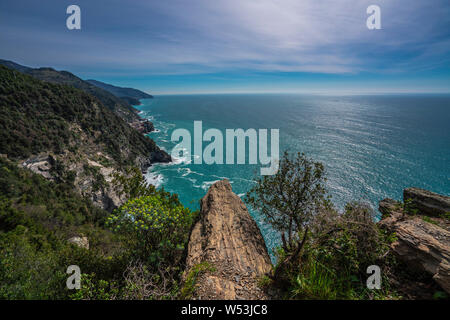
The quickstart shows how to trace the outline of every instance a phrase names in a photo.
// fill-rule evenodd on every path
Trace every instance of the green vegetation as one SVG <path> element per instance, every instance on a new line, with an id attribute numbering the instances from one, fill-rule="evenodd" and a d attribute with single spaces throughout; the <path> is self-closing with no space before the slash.
<path id="1" fill-rule="evenodd" d="M 0 299 L 165 299 L 178 297 L 183 260 L 181 258 L 194 214 L 180 205 L 177 197 L 163 191 L 157 191 L 152 188 L 142 192 L 148 195 L 132 199 L 112 215 L 93 206 L 91 202 L 79 196 L 65 183 L 52 182 L 27 170 L 19 168 L 15 163 L 0 157 L 0 258 Z M 82 272 L 82 290 L 74 291 L 66 289 L 67 267 L 73 264 L 78 265 Z M 89 240 L 89 250 L 77 246 L 66 241 L 73 236 L 86 236 Z M 135 223 L 124 215 L 128 212 L 144 223 L 137 229 L 129 228 Z M 113 221 L 116 227 L 111 231 L 107 226 L 108 221 Z M 141 243 L 139 237 L 144 237 L 145 241 Z M 135 179 L 138 184 L 142 186 L 142 182 Z"/>
<path id="2" fill-rule="evenodd" d="M 124 267 L 126 257 L 122 254 L 120 238 L 103 228 L 108 213 L 95 207 L 88 201 L 73 192 L 70 187 L 64 184 L 56 184 L 26 170 L 18 168 L 16 164 L 0 157 L 0 257 L 0 281 L 1 285 L 0 298 L 9 299 L 44 299 L 67 298 L 69 293 L 65 288 L 66 268 L 72 264 L 77 264 L 86 272 L 100 272 L 105 276 L 110 277 Z M 93 250 L 86 250 L 68 243 L 67 239 L 75 235 L 83 235 L 88 237 Z M 115 258 L 106 258 L 112 254 Z"/>
<path id="3" fill-rule="evenodd" d="M 127 88 L 119 87 L 104 83 L 99 81 L 93 80 L 87 80 L 85 81 L 107 91 L 114 95 L 114 96 L 119 97 L 123 99 L 128 99 L 126 98 L 133 99 L 137 101 L 139 100 L 137 99 L 144 99 L 153 98 L 153 96 L 139 90 L 131 88 Z"/>
<path id="4" fill-rule="evenodd" d="M 120 165 L 133 165 L 138 157 L 148 158 L 152 152 L 159 150 L 154 141 L 144 136 L 131 127 L 94 97 L 70 86 L 54 84 L 38 80 L 0 65 L 0 153 L 7 154 L 9 158 L 18 159 L 23 159 L 41 152 L 51 151 L 57 154 L 61 154 L 67 150 L 77 150 L 80 146 L 85 148 L 90 147 L 102 150 Z"/>
<path id="5" fill-rule="evenodd" d="M 205 272 L 215 272 L 216 270 L 214 266 L 209 263 L 209 262 L 206 261 L 193 266 L 186 277 L 186 279 L 180 293 L 180 298 L 183 299 L 190 299 L 194 293 L 195 289 L 195 285 L 198 277 L 199 277 L 199 275 Z"/>
<path id="6" fill-rule="evenodd" d="M 1 60 L 0 58 L 0 65 L 2 65 L 33 77 L 40 80 L 56 84 L 60 84 L 74 87 L 83 91 L 99 99 L 103 105 L 127 121 L 134 121 L 138 119 L 136 111 L 126 100 L 112 94 L 100 86 L 81 79 L 69 72 L 65 71 L 57 71 L 51 68 L 46 67 L 44 68 L 31 68 L 20 65 L 11 61 Z"/>
<path id="7" fill-rule="evenodd" d="M 189 209 L 185 208 L 175 199 L 155 192 L 155 194 L 132 199 L 123 205 L 108 218 L 108 223 L 113 231 L 126 235 L 127 239 L 134 244 L 134 248 L 135 258 L 150 264 L 176 265 L 181 259 L 185 243 L 187 243 L 189 232 L 193 219 L 193 215 Z"/>
<path id="8" fill-rule="evenodd" d="M 366 290 L 367 266 L 377 265 L 387 271 L 394 258 L 389 253 L 389 245 L 395 238 L 378 228 L 374 221 L 374 212 L 369 206 L 361 203 L 351 203 L 346 206 L 344 212 L 340 213 L 334 208 L 324 186 L 325 179 L 323 165 L 308 158 L 300 153 L 294 158 L 285 153 L 280 163 L 280 168 L 277 174 L 257 179 L 255 185 L 247 195 L 246 201 L 264 214 L 266 219 L 282 235 L 282 244 L 277 253 L 277 262 L 269 281 L 265 278 L 264 287 L 272 285 L 280 289 L 285 298 L 310 299 L 355 299 L 392 298 L 397 296 L 385 282 L 381 290 Z"/>
<path id="9" fill-rule="evenodd" d="M 308 237 L 311 222 L 315 214 L 321 210 L 326 210 L 329 205 L 324 186 L 326 179 L 324 175 L 324 169 L 322 164 L 308 159 L 304 154 L 298 153 L 296 158 L 292 159 L 285 151 L 278 172 L 272 176 L 265 176 L 257 179 L 256 184 L 247 194 L 246 201 L 256 209 L 260 210 L 264 216 L 266 222 L 270 223 L 275 229 L 281 233 L 282 243 L 282 251 L 286 253 L 279 262 L 274 276 L 280 281 L 289 265 L 297 262 Z"/>

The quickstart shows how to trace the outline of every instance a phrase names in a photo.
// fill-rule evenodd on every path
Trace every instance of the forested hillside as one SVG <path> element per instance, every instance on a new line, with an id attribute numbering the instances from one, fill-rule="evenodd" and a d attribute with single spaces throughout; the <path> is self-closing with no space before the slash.
<path id="1" fill-rule="evenodd" d="M 88 141 L 103 146 L 104 151 L 120 164 L 133 164 L 138 156 L 150 156 L 152 152 L 159 151 L 153 140 L 144 136 L 129 126 L 116 115 L 102 105 L 100 101 L 81 91 L 69 86 L 53 84 L 37 80 L 31 77 L 0 66 L 0 141 L 0 152 L 14 158 L 25 158 L 33 154 L 49 150 L 60 154 L 66 149 L 77 149 Z"/>
<path id="2" fill-rule="evenodd" d="M 73 87 L 41 81 L 17 71 L 0 66 L 0 153 L 13 160 L 17 160 L 24 166 L 50 179 L 65 181 L 72 184 L 83 195 L 91 199 L 101 207 L 110 211 L 124 201 L 112 188 L 111 183 L 116 173 L 121 172 L 132 165 L 144 170 L 154 161 L 170 161 L 170 157 L 156 146 L 153 140 L 143 135 L 106 107 L 95 97 Z"/>
<path id="3" fill-rule="evenodd" d="M 64 71 L 57 71 L 52 68 L 29 68 L 13 62 L 12 61 L 0 60 L 0 64 L 10 68 L 32 76 L 37 79 L 53 83 L 69 85 L 79 89 L 98 98 L 105 106 L 127 121 L 129 122 L 138 120 L 137 111 L 128 102 L 101 88 L 79 78 L 70 72 Z"/>

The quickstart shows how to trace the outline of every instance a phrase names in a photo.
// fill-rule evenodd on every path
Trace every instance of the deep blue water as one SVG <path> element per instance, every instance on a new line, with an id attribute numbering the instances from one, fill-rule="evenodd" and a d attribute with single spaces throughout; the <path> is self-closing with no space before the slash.
<path id="1" fill-rule="evenodd" d="M 147 100 L 142 100 L 143 104 L 137 108 L 142 110 L 141 116 L 152 120 L 158 132 L 150 133 L 151 137 L 169 153 L 176 143 L 170 141 L 172 131 L 177 128 L 189 129 L 193 137 L 193 120 L 203 121 L 203 130 L 210 128 L 220 129 L 225 134 L 225 129 L 280 129 L 280 150 L 300 151 L 325 164 L 328 180 L 328 189 L 337 208 L 343 208 L 346 202 L 357 200 L 368 201 L 376 210 L 378 201 L 386 197 L 401 200 L 403 188 L 414 186 L 445 194 L 450 195 L 450 95 L 332 96 L 280 95 L 257 95 L 206 95 L 160 96 Z M 248 190 L 259 167 L 250 165 L 197 165 L 190 162 L 170 165 L 154 165 L 148 175 L 149 181 L 179 194 L 182 202 L 193 209 L 198 208 L 198 201 L 213 182 L 226 177 L 231 181 L 234 192 L 241 196 Z M 256 212 L 250 211 L 261 229 L 269 249 L 279 241 L 278 237 Z"/>

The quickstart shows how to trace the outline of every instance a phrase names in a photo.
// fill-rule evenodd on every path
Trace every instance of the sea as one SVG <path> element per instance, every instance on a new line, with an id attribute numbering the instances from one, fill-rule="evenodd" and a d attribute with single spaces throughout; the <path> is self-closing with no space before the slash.
<path id="1" fill-rule="evenodd" d="M 419 187 L 450 196 L 450 95 L 421 95 L 415 94 L 393 95 L 363 95 L 341 96 L 281 94 L 205 94 L 201 95 L 164 95 L 142 100 L 140 106 L 136 106 L 141 116 L 153 122 L 156 130 L 148 135 L 162 148 L 170 153 L 178 141 L 171 141 L 172 132 L 177 129 L 187 129 L 194 141 L 194 121 L 202 121 L 203 132 L 210 128 L 220 129 L 225 139 L 225 129 L 267 129 L 270 138 L 270 129 L 278 129 L 280 153 L 286 150 L 291 153 L 303 152 L 309 157 L 324 164 L 327 178 L 327 188 L 336 207 L 342 210 L 349 201 L 363 201 L 369 203 L 377 213 L 378 201 L 388 197 L 401 201 L 403 189 L 407 187 Z M 234 192 L 242 198 L 260 174 L 260 165 L 240 164 L 229 165 L 209 164 L 195 164 L 191 157 L 176 157 L 172 164 L 154 164 L 145 176 L 148 182 L 178 195 L 183 204 L 194 210 L 199 209 L 199 201 L 214 182 L 226 178 L 230 181 Z M 280 243 L 279 235 L 264 220 L 260 213 L 249 208 L 251 214 L 259 226 L 270 251 Z M 204 141 L 203 148 L 210 143 Z M 226 150 L 224 141 L 224 158 Z"/>

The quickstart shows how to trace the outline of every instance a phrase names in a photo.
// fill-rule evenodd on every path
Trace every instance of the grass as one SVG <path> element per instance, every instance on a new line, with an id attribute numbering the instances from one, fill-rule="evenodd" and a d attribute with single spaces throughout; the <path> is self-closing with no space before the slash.
<path id="1" fill-rule="evenodd" d="M 292 296 L 297 298 L 316 299 L 337 299 L 339 287 L 336 287 L 337 278 L 334 272 L 331 271 L 318 261 L 311 259 L 299 274 L 294 278 L 292 292 Z"/>
<path id="2" fill-rule="evenodd" d="M 216 268 L 212 265 L 209 262 L 205 261 L 194 266 L 189 272 L 186 278 L 186 280 L 180 292 L 180 298 L 188 300 L 191 299 L 195 291 L 195 285 L 199 275 L 205 272 L 212 272 L 216 271 Z"/>

